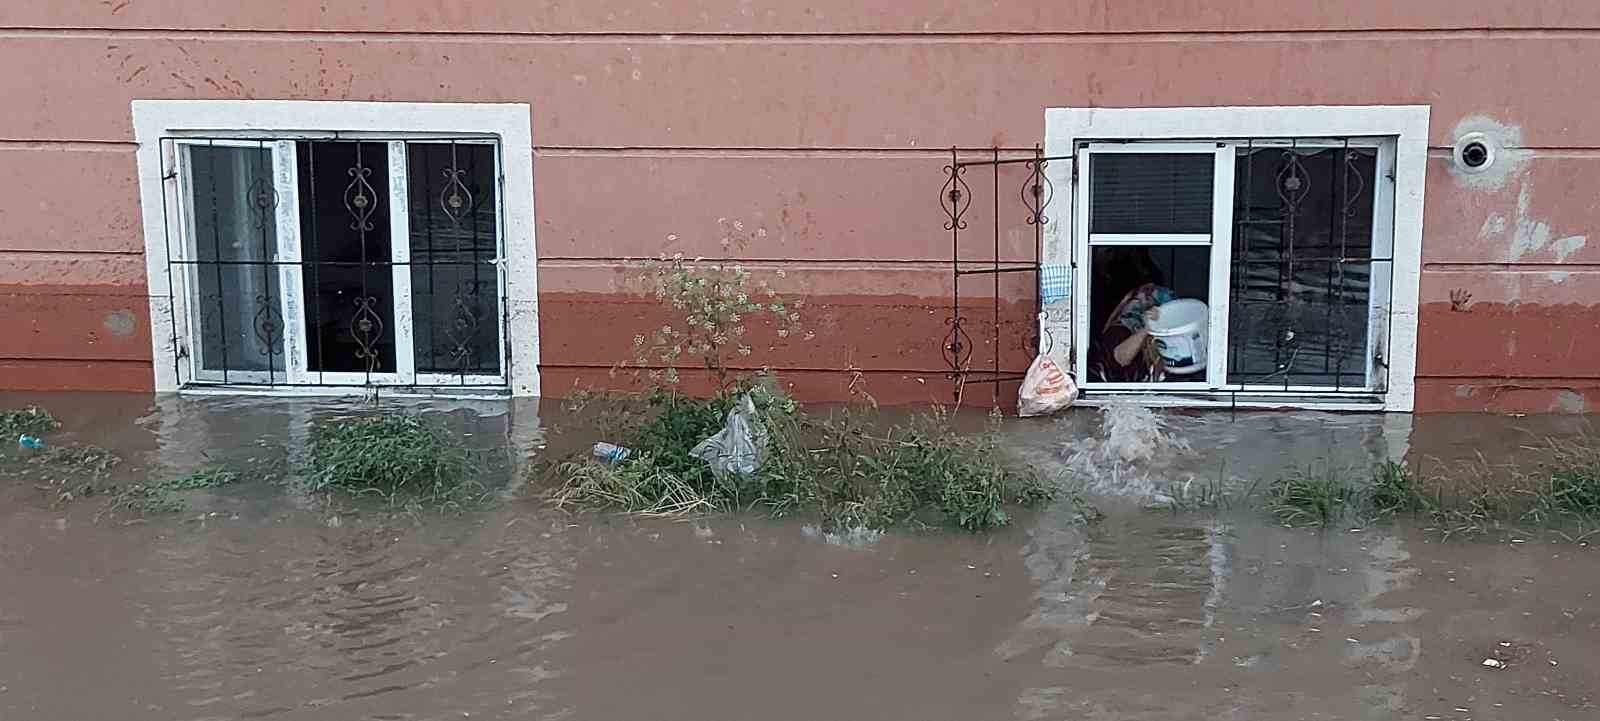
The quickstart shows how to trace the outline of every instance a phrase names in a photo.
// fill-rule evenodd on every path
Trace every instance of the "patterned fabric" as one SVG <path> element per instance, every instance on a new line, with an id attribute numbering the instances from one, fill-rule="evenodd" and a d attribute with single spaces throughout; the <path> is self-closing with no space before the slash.
<path id="1" fill-rule="evenodd" d="M 1111 316 L 1112 322 L 1136 333 L 1144 326 L 1144 315 L 1147 310 L 1177 299 L 1176 293 L 1169 288 L 1148 283 L 1129 293 Z"/>
<path id="2" fill-rule="evenodd" d="M 1047 304 L 1067 298 L 1070 294 L 1071 278 L 1070 266 L 1065 264 L 1048 264 L 1041 267 L 1040 286 L 1041 303 Z"/>

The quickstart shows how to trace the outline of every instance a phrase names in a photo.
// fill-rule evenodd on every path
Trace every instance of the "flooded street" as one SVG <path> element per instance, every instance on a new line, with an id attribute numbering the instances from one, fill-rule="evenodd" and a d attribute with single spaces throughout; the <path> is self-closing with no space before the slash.
<path id="1" fill-rule="evenodd" d="M 313 419 L 351 402 L 53 395 L 0 397 L 0 406 L 42 403 L 66 423 L 52 441 L 98 443 L 124 457 L 115 474 L 166 474 L 212 460 L 251 470 L 251 481 L 198 498 L 187 514 L 139 521 L 99 517 L 95 498 L 56 508 L 31 485 L 0 478 L 0 719 L 693 719 L 706 721 L 852 719 L 1387 719 L 1576 721 L 1600 716 L 1600 552 L 1547 533 L 1445 540 L 1419 522 L 1286 530 L 1257 508 L 1183 512 L 1142 510 L 1148 498 L 1187 478 L 1236 487 L 1309 465 L 1514 457 L 1529 440 L 1582 431 L 1582 419 L 1296 414 L 1176 415 L 1150 448 L 1102 433 L 1095 412 L 1009 424 L 1008 439 L 1041 469 L 1099 473 L 1092 497 L 1106 517 L 1086 526 L 1054 506 L 994 534 L 892 532 L 880 538 L 830 538 L 796 521 L 742 516 L 678 522 L 557 513 L 513 485 L 493 510 L 416 516 L 300 495 L 280 484 Z M 538 449 L 558 413 L 551 406 L 442 403 L 451 423 L 507 475 L 524 460 L 499 448 Z"/>

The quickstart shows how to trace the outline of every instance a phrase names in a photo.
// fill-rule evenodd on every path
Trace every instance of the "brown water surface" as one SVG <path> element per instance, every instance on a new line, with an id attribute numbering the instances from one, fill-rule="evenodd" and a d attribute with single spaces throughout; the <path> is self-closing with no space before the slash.
<path id="1" fill-rule="evenodd" d="M 1517 457 L 1530 439 L 1579 433 L 1583 422 L 1565 418 L 1424 417 L 1269 414 L 1171 415 L 1162 441 L 1183 440 L 1192 450 L 1120 464 L 1094 413 L 1008 424 L 1008 440 L 1042 467 L 1096 473 L 1104 520 L 1083 527 L 1062 507 L 1027 515 L 997 534 L 911 533 L 832 539 L 796 521 L 744 517 L 655 522 L 555 513 L 513 486 L 492 511 L 415 516 L 298 494 L 285 484 L 314 417 L 349 410 L 348 402 L 62 394 L 0 397 L 0 408 L 41 401 L 68 424 L 49 443 L 93 442 L 119 452 L 124 477 L 173 473 L 210 461 L 250 469 L 247 483 L 194 497 L 191 512 L 143 521 L 97 516 L 97 498 L 55 509 L 36 488 L 15 479 L 0 481 L 0 719 L 761 719 L 1495 719 L 1600 719 L 1600 556 L 1589 546 L 1540 532 L 1444 541 L 1418 524 L 1356 525 L 1319 531 L 1280 528 L 1255 509 L 1181 513 L 1139 510 L 1150 492 L 1190 477 L 1237 485 L 1313 464 L 1365 465 L 1382 458 Z M 496 461 L 500 482 L 545 440 L 537 405 L 435 403 L 454 428 Z"/>

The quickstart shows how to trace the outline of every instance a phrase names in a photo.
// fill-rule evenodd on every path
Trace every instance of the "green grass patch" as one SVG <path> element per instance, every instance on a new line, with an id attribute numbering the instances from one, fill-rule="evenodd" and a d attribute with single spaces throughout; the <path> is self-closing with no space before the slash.
<path id="1" fill-rule="evenodd" d="M 372 415 L 323 421 L 312 430 L 309 457 L 303 474 L 310 491 L 338 491 L 361 496 L 379 496 L 392 504 L 441 508 L 456 508 L 485 499 L 485 489 L 474 477 L 478 467 L 458 436 L 439 423 L 413 413 L 385 412 Z"/>
<path id="2" fill-rule="evenodd" d="M 1372 468 L 1368 479 L 1358 473 L 1330 469 L 1300 472 L 1272 483 L 1265 495 L 1266 509 L 1288 526 L 1324 526 L 1350 516 L 1365 521 L 1409 516 L 1421 519 L 1446 536 L 1474 536 L 1496 531 L 1530 530 L 1541 525 L 1556 533 L 1571 526 L 1586 537 L 1600 527 L 1600 445 L 1587 438 L 1563 441 L 1549 440 L 1526 449 L 1533 457 L 1516 463 L 1493 464 L 1483 459 L 1437 467 L 1425 474 L 1416 467 L 1388 461 Z M 1206 502 L 1218 494 L 1202 488 L 1191 503 L 1173 503 L 1173 507 L 1191 510 L 1219 504 Z"/>
<path id="3" fill-rule="evenodd" d="M 875 412 L 851 408 L 820 416 L 805 412 L 765 380 L 741 387 L 753 397 L 768 443 L 758 471 L 747 476 L 713 473 L 707 462 L 689 455 L 689 449 L 721 429 L 738 393 L 710 400 L 657 394 L 631 426 L 599 428 L 599 436 L 633 449 L 633 455 L 616 464 L 573 456 L 555 466 L 551 500 L 558 507 L 622 512 L 658 516 L 753 510 L 775 516 L 806 514 L 821 517 L 827 527 L 842 529 L 948 525 L 979 532 L 1009 524 L 1016 508 L 1043 505 L 1060 495 L 1060 486 L 1013 459 L 1001 446 L 997 423 L 975 433 L 961 433 L 942 414 L 924 414 L 902 423 L 884 424 Z"/>
<path id="4" fill-rule="evenodd" d="M 1366 492 L 1371 510 L 1377 517 L 1386 517 L 1404 514 L 1428 513 L 1437 510 L 1436 498 L 1427 493 L 1417 473 L 1406 465 L 1392 461 L 1387 461 L 1373 468 L 1371 485 Z"/>
<path id="5" fill-rule="evenodd" d="M 1600 521 L 1600 446 L 1587 439 L 1580 441 L 1547 441 L 1543 449 L 1546 460 L 1534 476 L 1532 486 L 1533 501 L 1527 515 L 1533 519 L 1564 519 L 1590 523 Z"/>
<path id="6" fill-rule="evenodd" d="M 1306 525 L 1321 526 L 1334 522 L 1356 509 L 1360 499 L 1357 487 L 1332 468 L 1319 472 L 1303 472 L 1278 480 L 1269 487 L 1266 495 L 1268 510 L 1286 525 L 1302 526 Z"/>

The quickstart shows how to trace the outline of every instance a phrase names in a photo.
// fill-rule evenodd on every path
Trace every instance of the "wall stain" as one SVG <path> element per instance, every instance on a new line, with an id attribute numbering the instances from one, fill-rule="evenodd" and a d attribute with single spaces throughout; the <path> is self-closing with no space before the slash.
<path id="1" fill-rule="evenodd" d="M 137 329 L 137 318 L 131 310 L 117 310 L 106 314 L 103 319 L 102 325 L 107 332 L 114 336 L 123 337 L 132 335 Z"/>
<path id="2" fill-rule="evenodd" d="M 1508 260 L 1514 262 L 1549 248 L 1560 263 L 1587 245 L 1587 235 L 1575 234 L 1558 237 L 1549 222 L 1534 216 L 1531 210 L 1533 190 L 1528 171 L 1533 152 L 1522 147 L 1522 130 L 1518 127 L 1503 123 L 1483 115 L 1474 115 L 1461 120 L 1454 129 L 1453 139 L 1474 133 L 1480 134 L 1485 142 L 1493 147 L 1494 159 L 1486 168 L 1474 171 L 1461 167 L 1452 159 L 1449 172 L 1463 189 L 1487 192 L 1502 190 L 1512 183 L 1517 183 L 1518 192 L 1514 211 L 1510 217 L 1501 212 L 1491 212 L 1480 227 L 1479 238 L 1486 241 L 1497 240 L 1506 244 Z"/>

